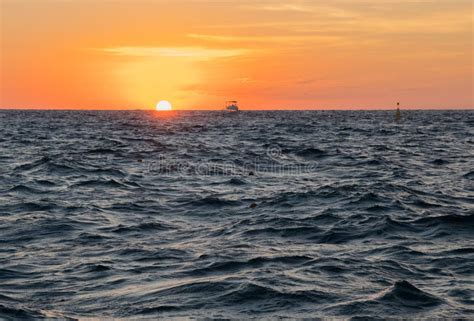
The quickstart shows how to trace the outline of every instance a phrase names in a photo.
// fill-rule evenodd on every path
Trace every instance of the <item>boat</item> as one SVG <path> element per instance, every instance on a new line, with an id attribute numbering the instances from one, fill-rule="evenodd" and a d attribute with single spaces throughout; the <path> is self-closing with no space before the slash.
<path id="1" fill-rule="evenodd" d="M 239 112 L 238 102 L 236 101 L 227 101 L 225 104 L 225 109 L 230 112 Z"/>

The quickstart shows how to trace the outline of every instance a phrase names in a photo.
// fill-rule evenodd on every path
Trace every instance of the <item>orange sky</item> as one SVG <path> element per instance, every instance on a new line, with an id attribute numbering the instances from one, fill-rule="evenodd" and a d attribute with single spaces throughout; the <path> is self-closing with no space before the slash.
<path id="1" fill-rule="evenodd" d="M 1 0 L 1 108 L 31 108 L 152 109 L 158 100 L 170 100 L 176 109 L 219 109 L 226 100 L 237 99 L 243 109 L 292 109 L 393 108 L 397 100 L 409 108 L 473 108 L 473 8 L 471 0 L 303 0 L 299 1 L 188 0 Z"/>

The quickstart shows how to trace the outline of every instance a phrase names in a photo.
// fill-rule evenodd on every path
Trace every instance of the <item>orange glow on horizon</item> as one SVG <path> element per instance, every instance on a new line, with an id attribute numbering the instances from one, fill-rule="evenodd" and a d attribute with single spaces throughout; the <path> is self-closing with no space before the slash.
<path id="1" fill-rule="evenodd" d="M 226 0 L 207 1 L 179 0 L 171 2 L 162 0 L 108 1 L 0 0 L 2 13 L 0 108 L 121 109 L 155 109 L 157 97 L 165 97 L 181 109 L 222 109 L 223 102 L 236 98 L 244 109 L 330 109 L 393 108 L 396 101 L 401 101 L 404 108 L 473 108 L 473 78 L 472 5 L 470 1 L 390 1 L 370 0 L 365 2 L 300 0 L 290 5 L 278 0 L 271 0 L 261 3 Z"/>

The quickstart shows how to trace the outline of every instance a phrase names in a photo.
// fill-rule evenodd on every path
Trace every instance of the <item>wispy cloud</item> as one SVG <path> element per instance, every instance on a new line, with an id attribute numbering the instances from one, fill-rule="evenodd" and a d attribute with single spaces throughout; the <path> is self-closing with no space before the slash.
<path id="1" fill-rule="evenodd" d="M 208 41 L 223 42 L 256 42 L 269 43 L 292 42 L 323 41 L 336 41 L 342 38 L 338 36 L 324 35 L 299 35 L 277 36 L 230 36 L 220 35 L 198 34 L 188 34 L 187 36 L 191 38 L 203 40 Z"/>
<path id="2" fill-rule="evenodd" d="M 263 5 L 258 7 L 254 7 L 252 8 L 258 9 L 272 11 L 286 11 L 286 12 L 290 11 L 303 12 L 311 12 L 312 10 L 313 9 L 306 6 L 291 4 L 274 4 L 272 5 Z"/>
<path id="3" fill-rule="evenodd" d="M 115 47 L 111 48 L 103 48 L 98 50 L 109 54 L 121 56 L 150 57 L 172 57 L 191 58 L 202 59 L 221 58 L 238 56 L 243 55 L 249 52 L 249 50 L 243 49 L 214 49 L 199 47 Z"/>
<path id="4" fill-rule="evenodd" d="M 336 5 L 330 5 L 325 2 L 303 1 L 304 2 L 290 4 L 286 3 L 271 3 L 256 5 L 247 5 L 241 6 L 245 9 L 250 10 L 257 10 L 279 12 L 292 13 L 310 14 L 315 15 L 326 18 L 349 18 L 359 16 L 355 12 L 345 7 L 340 7 Z"/>

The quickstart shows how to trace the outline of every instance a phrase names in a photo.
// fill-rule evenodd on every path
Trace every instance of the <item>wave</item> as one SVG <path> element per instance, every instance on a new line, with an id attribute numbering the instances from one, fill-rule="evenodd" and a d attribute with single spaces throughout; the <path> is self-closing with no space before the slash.
<path id="1" fill-rule="evenodd" d="M 96 148 L 92 149 L 89 149 L 85 151 L 82 152 L 85 154 L 101 154 L 99 155 L 108 154 L 117 154 L 117 150 L 113 150 L 108 148 Z"/>
<path id="2" fill-rule="evenodd" d="M 188 252 L 184 250 L 171 248 L 151 249 L 145 249 L 138 247 L 126 247 L 128 248 L 118 249 L 117 255 L 126 259 L 132 259 L 138 262 L 147 262 L 169 260 L 180 260 L 184 258 L 189 256 Z"/>
<path id="3" fill-rule="evenodd" d="M 89 180 L 86 180 L 77 182 L 71 185 L 70 188 L 84 187 L 99 188 L 99 187 L 104 188 L 137 188 L 142 187 L 138 184 L 133 182 L 121 180 L 120 181 L 113 179 L 93 179 Z"/>
<path id="4" fill-rule="evenodd" d="M 446 215 L 436 216 L 431 216 L 423 217 L 413 221 L 414 224 L 425 225 L 425 226 L 442 225 L 457 226 L 459 227 L 470 228 L 474 227 L 474 214 L 469 215 L 451 214 Z"/>
<path id="5" fill-rule="evenodd" d="M 146 222 L 136 225 L 126 225 L 128 226 L 122 225 L 122 224 L 112 229 L 111 231 L 115 233 L 122 234 L 135 232 L 136 233 L 151 231 L 167 231 L 175 229 L 176 228 L 172 225 L 166 223 L 152 222 Z"/>
<path id="6" fill-rule="evenodd" d="M 299 150 L 294 153 L 298 156 L 308 159 L 318 159 L 329 156 L 327 152 L 323 150 L 316 148 L 307 148 Z"/>
<path id="7" fill-rule="evenodd" d="M 47 191 L 46 191 L 28 186 L 20 184 L 3 191 L 0 192 L 12 193 L 31 194 L 43 194 L 49 192 Z"/>
<path id="8" fill-rule="evenodd" d="M 469 179 L 474 179 L 474 171 L 471 171 L 463 175 L 464 178 Z"/>
<path id="9" fill-rule="evenodd" d="M 214 275 L 218 273 L 240 272 L 247 269 L 252 269 L 259 268 L 264 266 L 273 264 L 278 265 L 300 265 L 313 259 L 313 258 L 306 256 L 289 255 L 291 256 L 265 257 L 257 257 L 246 260 L 240 261 L 233 260 L 225 261 L 213 262 L 204 267 L 191 270 L 185 273 L 193 276 L 200 275 L 205 275 L 210 274 Z"/>
<path id="10" fill-rule="evenodd" d="M 209 196 L 196 200 L 190 201 L 186 203 L 187 206 L 208 207 L 216 207 L 214 208 L 233 206 L 238 206 L 242 204 L 240 201 L 234 200 L 230 200 L 221 198 L 214 196 Z"/>
<path id="11" fill-rule="evenodd" d="M 443 159 L 436 159 L 431 162 L 431 163 L 438 166 L 449 164 L 447 163 L 449 162 Z"/>
<path id="12" fill-rule="evenodd" d="M 403 280 L 397 282 L 388 288 L 367 298 L 356 300 L 350 302 L 333 305 L 327 308 L 326 311 L 332 311 L 339 314 L 356 316 L 359 315 L 376 315 L 377 313 L 387 315 L 399 315 L 401 308 L 404 311 L 414 313 L 429 310 L 445 303 L 444 300 L 432 294 L 421 290 L 407 281 Z"/>
<path id="13" fill-rule="evenodd" d="M 53 173 L 57 175 L 64 175 L 73 174 L 77 173 L 77 169 L 72 166 L 64 161 L 59 160 L 55 161 L 50 156 L 45 156 L 40 159 L 29 163 L 28 163 L 17 166 L 12 170 L 15 172 L 32 172 L 36 171 L 43 170 L 48 173 Z"/>
<path id="14" fill-rule="evenodd" d="M 394 285 L 378 294 L 372 300 L 403 306 L 418 309 L 438 305 L 443 303 L 444 301 L 436 296 L 429 293 L 423 291 L 419 289 L 407 281 L 397 281 Z"/>
<path id="15" fill-rule="evenodd" d="M 320 243 L 335 244 L 341 244 L 350 242 L 355 240 L 372 239 L 380 238 L 397 239 L 401 235 L 409 233 L 414 233 L 419 231 L 417 227 L 405 222 L 400 222 L 393 219 L 388 216 L 386 216 L 379 219 L 370 218 L 365 222 L 358 222 L 354 220 L 354 223 L 346 225 L 338 225 L 326 231 L 312 240 L 314 240 Z"/>
<path id="16" fill-rule="evenodd" d="M 16 166 L 13 170 L 16 171 L 26 171 L 31 170 L 44 164 L 51 162 L 51 158 L 47 157 L 49 156 L 45 156 L 35 161 L 28 163 Z"/>
<path id="17" fill-rule="evenodd" d="M 227 183 L 231 185 L 235 185 L 239 186 L 240 185 L 244 185 L 248 184 L 246 180 L 237 178 L 231 178 Z"/>
<path id="18" fill-rule="evenodd" d="M 292 307 L 296 307 L 302 303 L 319 303 L 330 300 L 333 296 L 327 292 L 313 290 L 285 291 L 278 290 L 268 286 L 248 282 L 242 284 L 237 288 L 222 295 L 217 299 L 223 304 L 240 305 L 247 304 L 254 305 L 264 301 L 266 303 L 259 305 L 259 310 L 263 312 L 267 309 L 273 310 L 277 306 L 289 308 Z"/>
<path id="19" fill-rule="evenodd" d="M 303 226 L 298 227 L 288 227 L 284 228 L 272 227 L 250 228 L 241 234 L 244 238 L 249 236 L 253 237 L 257 236 L 266 237 L 271 237 L 294 238 L 303 238 L 311 239 L 315 237 L 314 235 L 321 235 L 321 230 L 315 226 L 311 227 Z"/>
<path id="20" fill-rule="evenodd" d="M 58 204 L 51 202 L 43 202 L 39 201 L 37 202 L 33 202 L 25 201 L 27 202 L 22 202 L 6 204 L 0 205 L 0 210 L 4 211 L 4 213 L 8 213 L 13 214 L 13 213 L 32 212 L 42 212 L 51 211 L 59 208 Z"/>
<path id="21" fill-rule="evenodd" d="M 17 307 L 13 307 L 7 306 L 0 304 L 0 318 L 3 320 L 34 320 L 46 318 L 46 315 L 40 312 L 41 311 L 37 311 L 30 309 Z"/>

